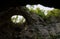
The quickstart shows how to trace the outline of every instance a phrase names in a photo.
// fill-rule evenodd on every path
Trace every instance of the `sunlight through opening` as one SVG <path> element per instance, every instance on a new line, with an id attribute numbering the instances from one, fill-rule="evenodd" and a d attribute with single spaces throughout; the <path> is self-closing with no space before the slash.
<path id="1" fill-rule="evenodd" d="M 11 17 L 11 21 L 16 24 L 17 23 L 24 23 L 26 21 L 24 17 L 20 15 L 14 15 Z"/>
<path id="2" fill-rule="evenodd" d="M 47 11 L 50 11 L 54 9 L 52 6 L 52 8 L 50 7 L 46 7 L 40 4 L 36 4 L 38 5 L 32 5 L 34 6 L 28 5 L 25 6 L 29 9 L 31 9 L 31 7 L 34 11 L 35 10 L 38 8 L 42 11 L 43 11 L 45 15 L 47 15 Z M 34 8 L 32 8 L 32 7 L 33 7 Z"/>

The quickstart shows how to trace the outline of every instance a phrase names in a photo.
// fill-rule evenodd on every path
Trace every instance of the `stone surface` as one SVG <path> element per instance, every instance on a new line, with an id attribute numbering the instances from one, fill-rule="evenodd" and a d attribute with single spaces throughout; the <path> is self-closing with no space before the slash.
<path id="1" fill-rule="evenodd" d="M 44 22 L 44 19 L 43 19 L 39 16 L 33 13 L 31 13 L 28 11 L 27 11 L 24 9 L 20 7 L 14 8 L 16 7 L 12 7 L 12 8 L 6 11 L 3 11 L 3 14 L 0 15 L 0 39 L 60 39 L 60 22 L 58 23 L 53 20 L 52 19 L 53 23 L 47 24 L 45 20 Z M 26 19 L 27 20 L 26 23 L 22 24 L 23 25 L 18 25 L 11 22 L 10 18 L 12 15 L 16 15 L 15 14 L 19 14 L 24 16 Z M 1 11 L 0 13 L 2 13 Z M 56 20 L 58 20 L 57 18 Z M 17 13 L 17 12 L 18 12 L 19 13 Z M 46 25 L 45 26 L 45 24 L 46 24 Z"/>

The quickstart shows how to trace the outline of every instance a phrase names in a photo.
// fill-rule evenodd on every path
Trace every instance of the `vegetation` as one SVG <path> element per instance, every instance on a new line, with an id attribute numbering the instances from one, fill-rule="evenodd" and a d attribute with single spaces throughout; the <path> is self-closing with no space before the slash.
<path id="1" fill-rule="evenodd" d="M 51 11 L 48 11 L 47 17 L 51 16 L 60 17 L 60 9 L 55 9 Z"/>
<path id="2" fill-rule="evenodd" d="M 47 11 L 47 15 L 44 14 L 45 11 L 41 10 L 39 8 L 33 9 L 33 8 L 29 9 L 26 10 L 25 6 L 24 8 L 18 7 L 17 8 L 12 7 L 12 8 L 5 11 L 0 12 L 1 13 L 3 12 L 3 14 L 2 15 L 0 15 L 0 33 L 1 35 L 0 35 L 0 39 L 60 39 L 60 22 L 59 21 L 60 21 L 60 9 L 55 9 L 51 11 Z M 24 18 L 23 20 L 21 18 L 19 19 L 20 22 L 22 22 L 22 24 L 21 25 L 15 24 L 12 21 L 12 20 L 15 20 L 16 23 L 16 20 L 18 20 L 17 18 L 18 18 L 18 16 L 16 16 L 16 18 L 13 18 L 11 19 L 11 16 L 13 16 L 13 15 L 22 15 L 26 19 L 26 22 L 25 23 L 23 23 Z M 56 19 L 59 23 L 56 22 Z M 16 12 L 18 12 L 17 14 Z M 45 25 L 46 23 L 47 25 Z M 21 21 L 20 20 L 21 19 Z M 58 20 L 59 19 L 59 21 Z M 31 12 L 32 12 L 32 13 Z M 32 13 L 33 13 L 33 14 Z M 49 24 L 48 24 L 49 23 Z"/>
<path id="3" fill-rule="evenodd" d="M 42 17 L 46 24 L 47 23 L 48 24 L 53 23 L 60 22 L 59 19 L 60 21 L 60 9 L 53 8 L 55 9 L 52 10 L 48 10 L 46 13 L 48 14 L 45 15 L 45 10 L 42 9 L 41 11 L 40 7 L 35 7 L 35 9 L 33 5 L 31 5 L 28 9 L 30 12 L 35 13 L 41 17 Z"/>

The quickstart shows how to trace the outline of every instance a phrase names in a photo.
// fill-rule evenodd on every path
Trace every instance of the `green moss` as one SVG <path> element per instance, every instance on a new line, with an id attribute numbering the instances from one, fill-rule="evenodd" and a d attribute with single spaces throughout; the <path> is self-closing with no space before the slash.
<path id="1" fill-rule="evenodd" d="M 56 17 L 60 17 L 60 9 L 55 9 L 51 11 L 48 11 L 48 13 L 46 17 L 55 16 Z"/>

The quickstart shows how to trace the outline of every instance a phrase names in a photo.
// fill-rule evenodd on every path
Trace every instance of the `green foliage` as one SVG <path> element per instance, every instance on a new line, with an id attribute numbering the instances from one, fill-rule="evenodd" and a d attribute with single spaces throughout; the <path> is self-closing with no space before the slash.
<path id="1" fill-rule="evenodd" d="M 44 16 L 44 12 L 38 8 L 36 10 L 36 14 L 41 15 L 39 16 Z"/>
<path id="2" fill-rule="evenodd" d="M 38 8 L 37 7 L 35 11 L 32 7 L 29 11 L 33 13 L 35 13 L 43 18 L 45 18 L 45 15 L 43 11 Z"/>
<path id="3" fill-rule="evenodd" d="M 47 15 L 44 14 L 44 11 L 39 9 L 40 8 L 33 9 L 33 4 L 29 10 L 30 12 L 35 13 L 44 19 L 50 19 L 48 18 L 55 16 L 53 17 L 60 18 L 60 9 L 54 9 L 50 11 L 50 9 L 47 13 Z"/>
<path id="4" fill-rule="evenodd" d="M 46 17 L 55 16 L 56 17 L 60 17 L 60 9 L 55 9 L 51 11 L 48 11 L 48 13 Z"/>
<path id="5" fill-rule="evenodd" d="M 59 22 L 60 18 L 60 9 L 55 9 L 51 11 L 48 11 L 48 13 L 45 18 L 48 24 L 49 23 L 54 23 L 52 22 L 56 23 L 54 22 Z"/>

